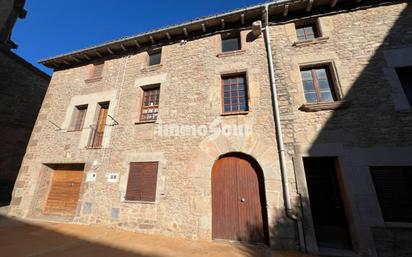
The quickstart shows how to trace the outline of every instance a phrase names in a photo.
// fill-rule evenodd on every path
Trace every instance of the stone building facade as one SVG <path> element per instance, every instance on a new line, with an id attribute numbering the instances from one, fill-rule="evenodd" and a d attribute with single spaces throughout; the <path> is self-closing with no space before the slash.
<path id="1" fill-rule="evenodd" d="M 10 50 L 18 47 L 11 39 L 11 32 L 17 18 L 25 18 L 26 12 L 23 7 L 25 1 L 0 1 L 0 99 L 1 103 L 0 112 L 0 133 L 2 137 L 0 140 L 0 206 L 7 205 L 10 203 L 13 186 L 17 177 L 19 170 L 33 127 L 50 79 L 48 75 L 38 69 L 28 62 Z"/>
<path id="2" fill-rule="evenodd" d="M 215 169 L 221 171 L 227 158 L 247 159 L 263 182 L 258 184 L 263 211 L 262 217 L 266 244 L 274 248 L 301 249 L 311 253 L 371 256 L 389 256 L 408 253 L 412 239 L 408 215 L 411 202 L 404 201 L 402 207 L 406 215 L 398 214 L 396 198 L 388 210 L 388 200 L 381 188 L 391 186 L 395 196 L 412 170 L 412 125 L 408 95 L 408 80 L 398 71 L 412 66 L 412 12 L 408 1 L 316 1 L 282 1 L 268 4 L 270 22 L 268 26 L 285 152 L 286 169 L 294 212 L 300 222 L 296 223 L 285 214 L 284 192 L 275 123 L 267 52 L 264 35 L 255 32 L 261 18 L 264 4 L 116 41 L 45 60 L 43 64 L 55 69 L 26 153 L 13 194 L 11 214 L 21 217 L 89 224 L 100 224 L 135 231 L 198 239 L 231 239 L 219 236 L 221 226 L 216 225 L 216 200 L 226 197 L 222 191 L 215 191 Z M 62 170 L 79 170 L 84 175 L 80 180 L 76 199 L 62 207 L 52 206 L 52 197 L 59 197 L 56 181 Z M 142 189 L 132 183 L 135 163 L 156 163 L 155 187 L 140 192 L 141 199 L 151 192 L 154 200 L 131 200 L 129 196 Z M 247 111 L 225 112 L 226 83 L 239 83 L 239 73 L 247 82 Z M 145 105 L 146 91 L 159 90 L 160 100 L 150 107 Z M 328 82 L 328 88 L 332 101 L 312 101 L 310 93 L 323 98 L 324 81 Z M 157 120 L 142 120 L 145 107 L 158 110 Z M 70 214 L 51 214 L 48 209 L 69 207 L 74 207 Z M 239 34 L 237 43 L 225 41 L 227 33 Z M 320 86 L 317 91 L 306 90 L 307 84 Z M 100 135 L 98 147 L 92 147 L 96 134 Z M 99 131 L 99 122 L 104 115 L 104 129 Z M 225 52 L 226 42 L 236 50 Z M 251 223 L 250 234 L 258 233 Z M 249 202 L 248 198 L 239 198 L 240 202 Z M 153 56 L 161 53 L 160 61 Z M 253 177 L 245 187 L 254 183 Z M 329 198 L 333 203 L 321 201 Z"/>

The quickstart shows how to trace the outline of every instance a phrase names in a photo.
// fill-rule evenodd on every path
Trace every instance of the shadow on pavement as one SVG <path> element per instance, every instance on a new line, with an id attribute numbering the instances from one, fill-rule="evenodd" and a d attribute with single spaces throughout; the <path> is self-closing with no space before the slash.
<path id="1" fill-rule="evenodd" d="M 0 214 L 0 246 L 1 256 L 14 257 L 53 257 L 57 256 L 62 257 L 86 256 L 101 257 L 115 257 L 119 256 L 126 257 L 183 257 L 187 256 L 194 257 L 221 257 L 225 256 L 244 257 L 268 257 L 268 249 L 254 246 L 247 246 L 240 244 L 235 244 L 200 241 L 189 240 L 180 238 L 171 238 L 160 236 L 148 235 L 126 231 L 117 230 L 104 227 L 70 224 L 64 224 L 33 221 L 24 221 L 5 216 Z"/>

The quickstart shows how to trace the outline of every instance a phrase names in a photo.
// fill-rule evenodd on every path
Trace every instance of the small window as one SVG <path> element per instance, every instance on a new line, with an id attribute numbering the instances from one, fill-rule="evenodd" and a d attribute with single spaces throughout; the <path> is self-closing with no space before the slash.
<path id="1" fill-rule="evenodd" d="M 244 75 L 226 76 L 222 77 L 223 109 L 223 113 L 230 113 L 243 112 L 248 111 L 248 100 L 247 91 L 246 76 Z"/>
<path id="2" fill-rule="evenodd" d="M 144 90 L 143 92 L 142 107 L 140 120 L 143 121 L 149 121 L 156 120 L 158 115 L 159 109 L 159 105 L 160 87 L 159 85 L 155 85 L 153 86 L 147 87 L 142 90 Z"/>
<path id="3" fill-rule="evenodd" d="M 305 68 L 301 70 L 301 75 L 306 101 L 310 103 L 332 102 L 337 100 L 337 95 L 334 89 L 335 89 L 333 81 L 331 76 L 330 67 L 328 66 L 320 66 L 322 67 Z"/>
<path id="4" fill-rule="evenodd" d="M 221 38 L 222 46 L 222 52 L 227 52 L 241 50 L 241 43 L 240 34 L 238 33 L 230 32 L 232 33 L 228 33 L 222 34 Z"/>
<path id="5" fill-rule="evenodd" d="M 412 222 L 412 166 L 394 166 L 392 167 L 370 167 L 370 169 L 378 199 L 385 222 Z"/>
<path id="6" fill-rule="evenodd" d="M 131 201 L 140 201 L 155 202 L 156 198 L 157 177 L 158 169 L 158 162 L 137 162 L 135 163 L 130 163 L 129 175 L 128 178 L 126 194 L 125 199 Z"/>
<path id="7" fill-rule="evenodd" d="M 74 130 L 81 130 L 83 127 L 88 105 L 82 105 L 78 106 L 75 106 L 73 119 L 72 128 Z"/>
<path id="8" fill-rule="evenodd" d="M 90 75 L 90 79 L 99 78 L 101 78 L 103 73 L 104 63 L 104 62 L 100 63 L 93 64 Z"/>
<path id="9" fill-rule="evenodd" d="M 317 25 L 316 23 L 308 23 L 310 24 L 298 25 L 296 27 L 296 32 L 298 40 L 299 41 L 310 40 L 319 37 L 319 35 Z"/>
<path id="10" fill-rule="evenodd" d="M 161 62 L 161 50 L 153 52 L 151 52 L 149 54 L 149 64 L 148 64 L 149 66 L 156 65 L 160 64 Z"/>
<path id="11" fill-rule="evenodd" d="M 400 81 L 404 92 L 409 102 L 409 105 L 412 106 L 412 66 L 407 66 L 409 67 L 404 67 L 396 68 L 396 72 Z"/>

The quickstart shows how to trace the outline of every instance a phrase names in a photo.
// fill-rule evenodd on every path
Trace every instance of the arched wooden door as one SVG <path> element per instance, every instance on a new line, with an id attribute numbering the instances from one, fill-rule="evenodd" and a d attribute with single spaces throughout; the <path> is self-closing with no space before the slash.
<path id="1" fill-rule="evenodd" d="M 265 237 L 267 229 L 266 204 L 264 193 L 263 174 L 258 164 L 252 159 L 246 156 L 236 155 L 229 155 L 216 161 L 212 170 L 212 231 L 213 239 L 219 239 L 243 241 L 258 243 L 266 243 Z"/>

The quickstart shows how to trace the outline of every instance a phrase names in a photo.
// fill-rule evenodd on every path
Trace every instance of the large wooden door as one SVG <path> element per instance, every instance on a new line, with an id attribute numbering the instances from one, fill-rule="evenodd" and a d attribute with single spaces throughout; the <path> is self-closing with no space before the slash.
<path id="1" fill-rule="evenodd" d="M 53 171 L 51 187 L 48 196 L 46 203 L 45 210 L 45 214 L 62 215 L 74 215 L 76 211 L 79 198 L 80 189 L 84 174 L 82 170 L 75 169 L 71 169 L 68 166 L 68 169 L 58 169 Z"/>
<path id="2" fill-rule="evenodd" d="M 266 219 L 266 213 L 263 180 L 263 175 L 258 165 L 245 158 L 234 156 L 227 156 L 216 161 L 212 171 L 212 229 L 213 239 L 221 239 L 243 241 L 261 243 L 265 243 Z"/>

